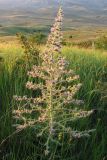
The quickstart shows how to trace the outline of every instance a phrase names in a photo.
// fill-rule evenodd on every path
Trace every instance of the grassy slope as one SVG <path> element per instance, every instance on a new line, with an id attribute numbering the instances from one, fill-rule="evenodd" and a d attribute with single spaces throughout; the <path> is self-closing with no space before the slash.
<path id="1" fill-rule="evenodd" d="M 65 38 L 67 42 L 82 42 L 86 41 L 85 42 L 89 40 L 94 40 L 101 36 L 106 35 L 107 31 L 107 28 L 105 27 L 86 27 L 88 26 L 84 27 L 76 28 L 70 30 L 66 30 L 64 33 L 66 34 L 64 34 L 64 38 Z"/>
<path id="2" fill-rule="evenodd" d="M 87 26 L 83 27 L 84 26 L 80 27 L 72 27 L 68 29 L 63 26 L 64 28 L 64 38 L 65 38 L 67 42 L 79 42 L 83 41 L 94 40 L 99 37 L 103 35 L 106 35 L 107 31 L 107 28 L 105 27 L 101 27 L 97 26 L 99 27 L 94 26 L 94 27 Z M 31 34 L 35 34 L 37 32 L 43 32 L 48 33 L 50 29 L 50 25 L 38 27 L 37 25 L 30 26 L 29 24 L 29 26 L 23 25 L 25 26 L 21 25 L 23 26 L 17 25 L 18 26 L 14 25 L 15 26 L 0 27 L 0 40 L 5 39 L 3 40 L 7 40 L 9 36 L 16 36 L 16 33 L 20 33 L 20 32 L 25 34 L 29 33 Z"/>
<path id="3" fill-rule="evenodd" d="M 85 128 L 96 128 L 96 132 L 92 134 L 92 136 L 88 139 L 82 140 L 78 140 L 73 143 L 68 143 L 65 148 L 62 146 L 62 152 L 59 151 L 58 156 L 61 158 L 55 158 L 55 154 L 53 159 L 70 160 L 103 160 L 107 155 L 107 136 L 106 132 L 107 128 L 107 113 L 102 109 L 106 110 L 106 104 L 100 101 L 101 95 L 100 91 L 97 87 L 99 81 L 102 81 L 103 77 L 103 73 L 107 73 L 105 69 L 107 64 L 107 53 L 99 51 L 94 51 L 74 48 L 66 47 L 63 50 L 63 54 L 68 58 L 70 63 L 70 67 L 74 69 L 80 76 L 83 86 L 79 94 L 78 93 L 79 98 L 84 99 L 85 103 L 84 108 L 90 108 L 101 109 L 101 111 L 96 111 L 92 117 L 84 121 L 79 122 L 73 126 L 81 130 Z M 11 103 L 13 94 L 22 95 L 28 93 L 24 89 L 24 85 L 26 81 L 25 72 L 23 66 L 19 67 L 15 64 L 15 60 L 21 56 L 23 52 L 20 46 L 14 43 L 9 44 L 5 45 L 0 43 L 0 56 L 4 56 L 5 61 L 3 66 L 3 62 L 0 63 L 0 91 L 1 95 L 0 104 L 0 108 L 1 112 L 0 116 L 0 127 L 2 127 L 0 134 L 0 140 L 4 139 L 7 136 L 11 133 L 11 114 L 9 114 L 10 108 L 12 107 Z M 17 141 L 17 138 L 13 139 L 12 143 L 8 146 L 7 144 L 3 147 L 3 151 L 5 156 L 9 160 L 22 160 L 21 156 L 25 159 L 33 160 L 34 158 L 37 159 L 37 153 L 40 160 L 45 158 L 44 157 L 40 150 L 41 149 L 37 150 L 36 146 L 30 144 L 29 145 L 25 135 L 24 137 L 25 143 Z M 7 146 L 6 152 L 5 154 L 5 149 Z M 23 144 L 22 149 L 20 146 Z M 18 142 L 18 147 L 16 146 Z"/>
<path id="4" fill-rule="evenodd" d="M 32 34 L 36 32 L 48 32 L 48 27 L 43 26 L 42 25 L 40 29 L 40 27 L 35 27 L 27 26 L 29 27 L 23 26 L 8 26 L 6 27 L 0 27 L 0 36 L 4 36 L 2 37 L 7 36 L 14 36 L 18 33 L 20 33 L 20 32 L 25 34 L 29 33 L 33 33 Z"/>

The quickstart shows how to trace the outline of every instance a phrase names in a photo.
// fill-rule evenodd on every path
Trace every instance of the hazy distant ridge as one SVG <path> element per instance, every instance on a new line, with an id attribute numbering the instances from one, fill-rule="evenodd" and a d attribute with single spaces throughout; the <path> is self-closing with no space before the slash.
<path id="1" fill-rule="evenodd" d="M 0 24 L 4 24 L 4 23 L 8 25 L 15 24 L 22 24 L 22 22 L 30 23 L 34 23 L 34 21 L 39 24 L 41 24 L 42 22 L 38 20 L 39 17 L 43 19 L 43 23 L 42 26 L 43 25 L 47 25 L 51 23 L 44 20 L 47 19 L 51 19 L 55 16 L 57 8 L 58 8 L 59 4 L 58 0 L 24 0 L 26 1 L 18 0 L 0 0 Z M 94 24 L 107 25 L 107 0 L 63 0 L 62 6 L 63 6 L 66 19 L 67 23 L 66 22 L 67 26 L 76 26 L 84 24 L 89 25 Z"/>

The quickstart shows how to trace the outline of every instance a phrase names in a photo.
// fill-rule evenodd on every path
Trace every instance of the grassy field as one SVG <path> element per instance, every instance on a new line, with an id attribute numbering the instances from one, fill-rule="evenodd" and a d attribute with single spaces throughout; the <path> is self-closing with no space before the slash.
<path id="1" fill-rule="evenodd" d="M 78 128 L 79 130 L 90 129 L 94 128 L 97 130 L 88 138 L 84 138 L 75 140 L 71 142 L 64 144 L 56 150 L 54 149 L 50 160 L 54 159 L 57 160 L 107 160 L 107 97 L 106 99 L 107 93 L 107 52 L 97 50 L 81 49 L 76 48 L 72 47 L 64 47 L 62 52 L 65 57 L 69 60 L 69 67 L 74 69 L 75 72 L 80 75 L 80 79 L 82 83 L 82 87 L 78 95 L 79 98 L 84 100 L 85 103 L 83 107 L 86 109 L 94 109 L 94 112 L 91 117 L 82 120 L 74 123 L 74 127 Z M 2 142 L 5 138 L 6 140 L 4 144 L 0 146 L 0 160 L 36 160 L 38 159 L 43 160 L 47 160 L 47 157 L 44 156 L 42 148 L 44 147 L 42 142 L 40 139 L 40 143 L 37 143 L 36 139 L 34 138 L 36 133 L 25 131 L 21 133 L 16 134 L 9 138 L 8 136 L 12 134 L 14 130 L 13 130 L 11 126 L 12 120 L 11 115 L 11 111 L 15 106 L 13 99 L 13 95 L 23 95 L 30 94 L 25 88 L 25 84 L 28 79 L 27 74 L 26 76 L 27 71 L 26 64 L 20 58 L 24 55 L 23 50 L 19 44 L 15 41 L 7 43 L 3 40 L 0 44 L 0 142 Z"/>

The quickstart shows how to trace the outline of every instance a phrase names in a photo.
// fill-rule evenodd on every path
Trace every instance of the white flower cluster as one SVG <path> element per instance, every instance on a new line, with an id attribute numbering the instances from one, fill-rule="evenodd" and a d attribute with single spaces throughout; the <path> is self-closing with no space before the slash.
<path id="1" fill-rule="evenodd" d="M 62 44 L 61 46 L 62 35 L 61 31 L 62 19 L 62 9 L 60 8 L 58 12 L 58 14 L 55 20 L 55 23 L 52 28 L 47 42 L 45 51 L 42 55 L 41 60 L 42 58 L 42 64 L 39 66 L 33 66 L 31 71 L 29 73 L 28 71 L 28 76 L 32 79 L 38 78 L 41 81 L 37 83 L 38 82 L 33 81 L 29 81 L 26 83 L 26 87 L 31 90 L 37 91 L 39 88 L 40 92 L 37 97 L 31 98 L 27 98 L 27 96 L 21 97 L 19 97 L 15 96 L 14 98 L 18 101 L 26 101 L 26 105 L 23 106 L 23 107 L 13 111 L 14 115 L 14 117 L 23 119 L 23 126 L 22 124 L 16 125 L 17 129 L 22 127 L 31 126 L 38 123 L 39 125 L 43 122 L 45 127 L 44 127 L 39 135 L 43 135 L 45 131 L 46 132 L 47 132 L 49 136 L 48 142 L 58 136 L 55 136 L 59 134 L 62 132 L 68 132 L 69 134 L 68 130 L 69 126 L 67 126 L 67 122 L 68 122 L 84 117 L 89 116 L 94 111 L 84 111 L 80 109 L 73 109 L 74 105 L 79 105 L 84 103 L 82 102 L 84 101 L 75 99 L 75 96 L 78 92 L 81 87 L 81 83 L 78 83 L 79 77 L 79 76 L 75 74 L 73 70 L 69 70 L 68 63 L 64 57 L 60 54 L 61 52 Z M 73 131 L 71 128 L 72 132 L 72 136 L 75 137 L 81 137 L 86 135 L 87 136 L 89 135 L 89 131 L 81 132 Z M 32 114 L 32 112 L 39 112 L 39 116 L 33 116 L 33 120 L 26 117 L 24 113 L 28 114 Z M 47 143 L 46 147 L 49 148 L 49 143 Z M 48 150 L 46 150 L 46 153 L 48 153 Z M 27 105 L 29 106 L 27 109 Z"/>

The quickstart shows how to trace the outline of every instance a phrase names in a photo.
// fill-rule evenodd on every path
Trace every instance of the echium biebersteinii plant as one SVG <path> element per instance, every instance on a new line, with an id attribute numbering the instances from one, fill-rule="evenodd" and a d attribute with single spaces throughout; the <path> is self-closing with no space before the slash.
<path id="1" fill-rule="evenodd" d="M 35 91 L 39 90 L 39 92 L 38 96 L 29 98 L 26 96 L 21 97 L 15 96 L 13 97 L 18 101 L 20 101 L 23 105 L 17 109 L 13 110 L 14 117 L 19 123 L 21 120 L 21 124 L 15 124 L 17 130 L 18 129 L 23 129 L 27 127 L 30 127 L 41 128 L 38 132 L 38 136 L 42 136 L 47 135 L 46 148 L 45 154 L 48 154 L 50 150 L 50 143 L 59 143 L 59 134 L 68 134 L 73 137 L 78 138 L 82 137 L 83 136 L 89 136 L 89 135 L 92 130 L 84 131 L 80 132 L 72 129 L 70 124 L 71 122 L 80 118 L 86 117 L 90 115 L 93 111 L 84 111 L 73 106 L 77 106 L 83 103 L 83 102 L 84 101 L 75 99 L 75 96 L 81 87 L 81 83 L 78 83 L 79 77 L 79 76 L 74 73 L 74 71 L 69 69 L 69 65 L 65 58 L 61 55 L 61 47 L 62 36 L 61 29 L 63 13 L 61 7 L 59 10 L 53 26 L 51 29 L 51 32 L 48 38 L 45 50 L 43 54 L 42 55 L 42 64 L 39 66 L 35 65 L 33 66 L 31 71 L 28 72 L 28 76 L 29 76 L 31 80 L 26 83 L 26 87 L 30 90 L 34 90 Z M 39 83 L 35 83 L 35 78 L 39 78 Z"/>

